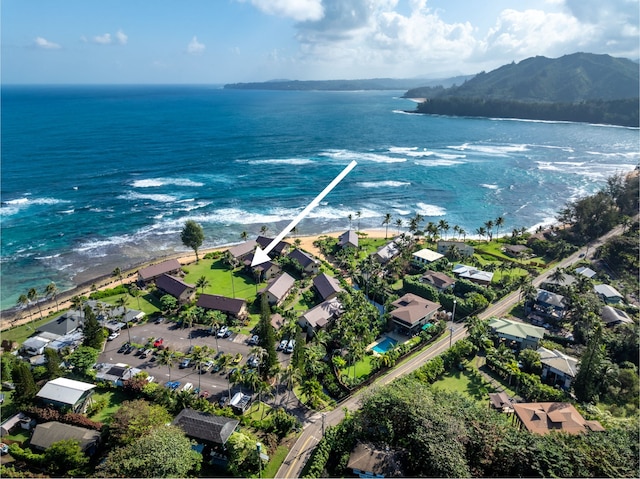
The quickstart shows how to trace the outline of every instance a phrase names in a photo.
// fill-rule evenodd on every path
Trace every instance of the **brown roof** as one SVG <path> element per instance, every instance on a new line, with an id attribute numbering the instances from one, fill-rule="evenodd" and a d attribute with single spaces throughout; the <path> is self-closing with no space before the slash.
<path id="1" fill-rule="evenodd" d="M 497 393 L 489 393 L 489 398 L 492 406 L 496 409 L 501 410 L 506 407 L 512 407 L 512 403 L 508 395 L 504 392 L 499 392 Z"/>
<path id="2" fill-rule="evenodd" d="M 244 242 L 234 246 L 228 249 L 228 253 L 234 258 L 238 259 L 248 254 L 253 252 L 257 244 L 255 240 L 250 240 L 245 242 Z"/>
<path id="3" fill-rule="evenodd" d="M 438 310 L 440 305 L 411 293 L 408 293 L 391 304 L 396 308 L 391 313 L 392 316 L 412 325 L 418 322 L 422 319 Z"/>
<path id="4" fill-rule="evenodd" d="M 284 241 L 280 241 L 280 242 L 276 244 L 272 251 L 277 254 L 281 254 L 289 248 L 290 244 Z M 273 238 L 269 238 L 264 236 L 257 236 L 256 242 L 260 245 L 261 249 L 265 249 L 273 240 Z"/>
<path id="5" fill-rule="evenodd" d="M 181 427 L 188 436 L 218 444 L 224 445 L 239 423 L 239 420 L 218 416 L 188 408 L 184 408 L 177 416 L 171 424 Z"/>
<path id="6" fill-rule="evenodd" d="M 299 249 L 296 249 L 291 252 L 288 255 L 289 258 L 297 260 L 300 264 L 303 269 L 306 269 L 310 265 L 317 262 L 317 260 L 307 253 Z"/>
<path id="7" fill-rule="evenodd" d="M 367 472 L 384 477 L 403 477 L 402 467 L 395 451 L 384 450 L 375 448 L 372 444 L 358 443 L 355 446 L 350 455 L 347 468 L 356 469 L 363 472 Z"/>
<path id="8" fill-rule="evenodd" d="M 313 284 L 324 301 L 330 296 L 339 293 L 342 289 L 338 280 L 335 278 L 326 274 L 327 273 L 322 273 L 313 278 Z"/>
<path id="9" fill-rule="evenodd" d="M 444 289 L 454 284 L 456 280 L 441 272 L 439 272 L 428 270 L 422 277 L 423 281 L 431 284 L 440 289 Z"/>
<path id="10" fill-rule="evenodd" d="M 279 301 L 283 299 L 287 295 L 294 285 L 295 279 L 287 273 L 285 271 L 284 273 L 268 283 L 268 285 L 262 290 L 265 292 L 269 292 Z"/>
<path id="11" fill-rule="evenodd" d="M 540 434 L 546 434 L 552 431 L 561 431 L 570 434 L 574 434 L 585 433 L 589 431 L 602 431 L 605 429 L 596 421 L 587 421 L 578 412 L 573 405 L 568 403 L 554 402 L 545 402 L 541 403 L 514 403 L 513 406 L 515 413 L 522 423 L 530 432 Z"/>
<path id="12" fill-rule="evenodd" d="M 143 268 L 138 271 L 139 278 L 143 281 L 148 281 L 158 277 L 159 276 L 166 273 L 171 273 L 177 271 L 181 269 L 181 265 L 177 259 L 173 259 L 171 260 L 167 260 L 160 263 L 156 264 Z"/>
<path id="13" fill-rule="evenodd" d="M 163 274 L 156 279 L 156 284 L 157 288 L 177 298 L 182 294 L 188 289 L 194 289 L 195 285 L 188 284 L 184 282 L 180 279 L 166 274 Z"/>
<path id="14" fill-rule="evenodd" d="M 207 309 L 216 310 L 235 315 L 239 315 L 246 306 L 245 300 L 225 297 L 223 296 L 207 294 L 201 294 L 198 299 L 196 305 Z"/>

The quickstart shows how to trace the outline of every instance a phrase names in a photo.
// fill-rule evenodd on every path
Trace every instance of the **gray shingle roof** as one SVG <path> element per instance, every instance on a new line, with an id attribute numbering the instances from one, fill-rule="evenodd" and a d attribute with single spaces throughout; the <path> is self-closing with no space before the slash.
<path id="1" fill-rule="evenodd" d="M 100 440 L 100 432 L 85 428 L 53 421 L 37 425 L 30 440 L 31 445 L 39 449 L 46 449 L 56 442 L 63 440 L 74 439 L 78 441 L 80 448 L 84 451 L 92 445 Z"/>
<path id="2" fill-rule="evenodd" d="M 335 278 L 326 274 L 327 273 L 322 273 L 313 278 L 313 284 L 324 301 L 330 296 L 334 294 L 339 293 L 342 289 L 338 280 Z"/>
<path id="3" fill-rule="evenodd" d="M 225 417 L 217 416 L 207 413 L 186 408 L 177 415 L 172 424 L 181 427 L 188 436 L 218 444 L 224 445 L 239 423 L 238 420 Z"/>

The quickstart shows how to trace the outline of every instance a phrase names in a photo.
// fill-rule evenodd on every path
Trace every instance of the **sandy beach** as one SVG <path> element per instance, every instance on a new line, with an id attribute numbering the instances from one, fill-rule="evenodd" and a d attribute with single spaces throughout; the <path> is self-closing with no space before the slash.
<path id="1" fill-rule="evenodd" d="M 103 276 L 87 282 L 68 291 L 61 292 L 58 296 L 58 310 L 63 310 L 71 307 L 71 298 L 75 296 L 88 296 L 94 289 L 101 290 L 112 288 L 120 284 L 120 280 L 112 276 Z M 40 318 L 40 313 L 37 307 L 33 307 L 31 316 L 27 310 L 8 310 L 2 311 L 0 321 L 0 331 L 24 324 Z M 137 278 L 137 271 L 142 268 L 169 259 L 176 258 L 183 266 L 196 262 L 195 254 L 182 253 L 175 255 L 154 259 L 132 268 L 122 271 L 122 282 L 126 284 L 134 282 Z M 345 231 L 337 231 L 308 236 L 288 237 L 284 240 L 292 243 L 296 240 L 300 239 L 300 247 L 318 257 L 322 256 L 318 248 L 313 243 L 321 237 L 326 236 L 336 238 Z M 44 317 L 56 309 L 56 303 L 52 300 L 40 302 L 40 309 Z M 366 233 L 368 238 L 385 238 L 385 229 L 366 229 L 361 232 Z M 229 245 L 200 250 L 199 255 L 201 259 L 207 253 L 227 250 Z M 392 238 L 398 231 L 390 228 L 387 237 Z"/>

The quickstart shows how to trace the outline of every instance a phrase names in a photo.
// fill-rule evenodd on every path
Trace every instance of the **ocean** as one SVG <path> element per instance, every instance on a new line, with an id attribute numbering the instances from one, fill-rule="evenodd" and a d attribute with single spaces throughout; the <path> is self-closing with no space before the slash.
<path id="1" fill-rule="evenodd" d="M 502 232 L 551 224 L 559 210 L 569 201 L 598 191 L 609 176 L 633 170 L 640 160 L 638 129 L 586 124 L 431 116 L 405 113 L 416 105 L 402 96 L 402 91 L 326 92 L 244 91 L 201 86 L 2 86 L 1 139 L 1 309 L 15 306 L 18 296 L 33 286 L 40 291 L 53 280 L 61 291 L 119 268 L 126 269 L 153 258 L 187 250 L 178 237 L 187 218 L 201 223 L 206 233 L 204 248 L 237 243 L 243 230 L 254 238 L 265 224 L 268 235 L 275 236 L 353 159 L 359 164 L 297 227 L 300 235 L 347 230 L 351 213 L 354 228 L 381 228 L 385 214 L 392 214 L 391 232 L 396 232 L 395 221 L 422 214 L 426 222 L 444 220 L 465 230 L 469 238 L 487 221 L 504 216 Z"/>

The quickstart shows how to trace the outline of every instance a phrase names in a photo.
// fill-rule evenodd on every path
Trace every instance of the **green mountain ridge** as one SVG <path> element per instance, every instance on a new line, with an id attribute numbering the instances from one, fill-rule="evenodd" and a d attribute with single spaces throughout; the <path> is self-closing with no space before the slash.
<path id="1" fill-rule="evenodd" d="M 422 86 L 447 88 L 470 79 L 472 75 L 447 78 L 435 79 L 414 78 L 410 79 L 380 78 L 369 79 L 341 80 L 272 80 L 264 82 L 236 83 L 224 85 L 224 89 L 259 90 L 311 91 L 347 91 L 370 90 L 406 90 Z"/>

